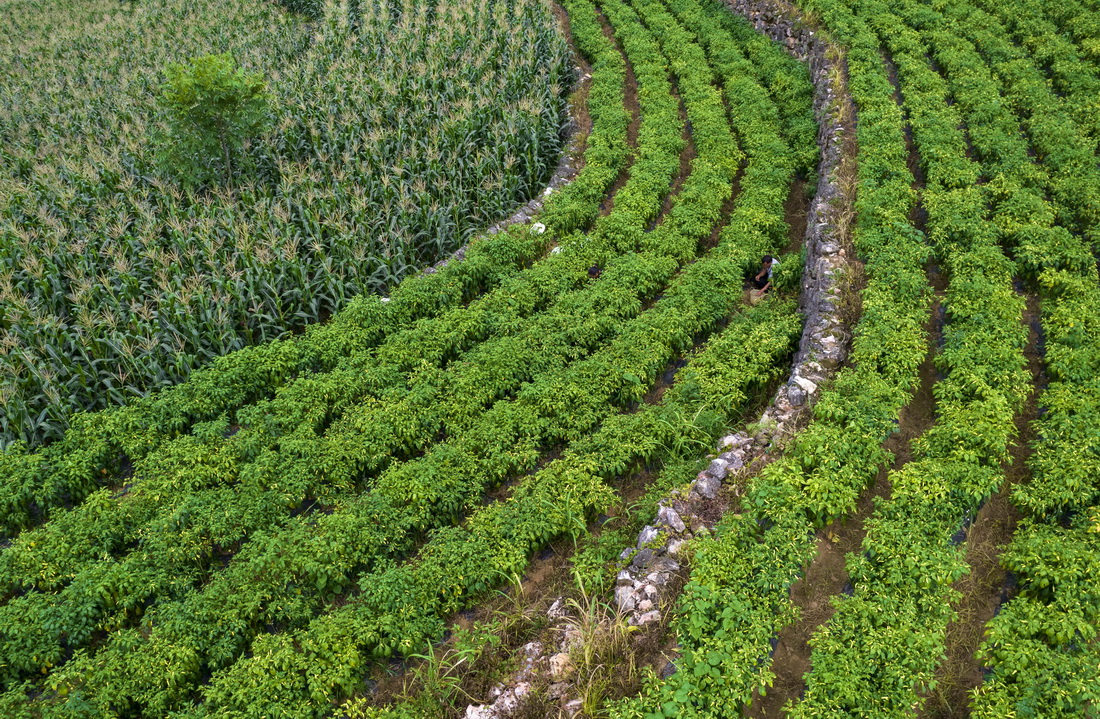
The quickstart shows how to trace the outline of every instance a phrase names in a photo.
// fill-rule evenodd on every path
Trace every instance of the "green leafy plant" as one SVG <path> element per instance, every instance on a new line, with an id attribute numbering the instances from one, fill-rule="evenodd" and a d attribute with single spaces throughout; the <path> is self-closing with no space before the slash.
<path id="1" fill-rule="evenodd" d="M 234 163 L 250 140 L 259 136 L 269 128 L 272 120 L 271 99 L 262 74 L 241 69 L 229 53 L 199 56 L 184 63 L 171 63 L 165 70 L 165 81 L 161 89 L 160 101 L 168 128 L 164 151 L 164 161 L 168 170 L 190 184 L 207 184 L 220 180 L 226 184 L 232 184 Z"/>

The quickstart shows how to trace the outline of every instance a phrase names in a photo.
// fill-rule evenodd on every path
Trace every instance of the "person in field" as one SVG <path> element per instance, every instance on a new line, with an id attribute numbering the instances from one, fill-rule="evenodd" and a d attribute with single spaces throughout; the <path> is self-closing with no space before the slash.
<path id="1" fill-rule="evenodd" d="M 771 287 L 771 282 L 774 270 L 779 266 L 779 261 L 770 255 L 763 255 L 761 270 L 751 279 L 754 289 L 762 293 L 766 293 Z"/>

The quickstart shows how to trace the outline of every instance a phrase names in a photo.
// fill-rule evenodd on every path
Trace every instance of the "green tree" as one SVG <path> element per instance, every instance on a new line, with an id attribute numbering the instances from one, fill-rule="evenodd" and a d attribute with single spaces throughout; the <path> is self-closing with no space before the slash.
<path id="1" fill-rule="evenodd" d="M 262 75 L 238 68 L 232 56 L 228 53 L 197 57 L 186 63 L 173 63 L 165 70 L 166 80 L 161 90 L 161 101 L 168 127 L 164 157 L 171 170 L 187 181 L 199 184 L 214 183 L 221 177 L 228 185 L 232 180 L 234 159 L 247 140 L 261 134 L 270 123 L 270 99 Z"/>

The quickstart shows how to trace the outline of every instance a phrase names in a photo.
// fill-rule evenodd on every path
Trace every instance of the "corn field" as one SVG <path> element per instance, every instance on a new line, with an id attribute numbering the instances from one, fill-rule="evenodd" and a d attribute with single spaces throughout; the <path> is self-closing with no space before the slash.
<path id="1" fill-rule="evenodd" d="M 108 407 L 178 381 L 215 356 L 284 335 L 332 314 L 359 292 L 384 290 L 416 268 L 453 249 L 540 189 L 557 162 L 565 96 L 573 79 L 566 46 L 542 0 L 461 0 L 328 3 L 310 18 L 258 0 L 64 0 L 60 2 L 0 0 L 0 276 L 0 447 L 18 440 L 32 445 L 61 435 L 72 412 Z M 248 145 L 228 186 L 192 192 L 157 170 L 158 90 L 168 63 L 228 51 L 241 66 L 264 74 L 274 101 L 274 130 Z"/>

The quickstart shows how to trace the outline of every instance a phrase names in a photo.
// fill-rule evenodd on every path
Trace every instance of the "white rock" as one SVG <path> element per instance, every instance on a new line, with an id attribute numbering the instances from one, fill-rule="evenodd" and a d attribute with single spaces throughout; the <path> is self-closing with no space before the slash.
<path id="1" fill-rule="evenodd" d="M 675 509 L 663 505 L 658 508 L 657 517 L 658 522 L 666 525 L 678 533 L 682 533 L 686 530 L 686 526 L 679 514 Z"/>
<path id="2" fill-rule="evenodd" d="M 562 252 L 562 247 L 560 246 L 555 246 L 550 250 L 549 254 L 554 255 L 558 254 Z"/>
<path id="3" fill-rule="evenodd" d="M 671 577 L 669 573 L 661 571 L 653 572 L 646 576 L 646 580 L 650 583 L 656 585 L 662 585 L 666 584 L 670 581 Z"/>
<path id="4" fill-rule="evenodd" d="M 571 659 L 567 653 L 562 652 L 554 655 L 550 658 L 550 673 L 552 678 L 556 680 L 561 680 L 573 673 L 575 668 Z"/>
<path id="5" fill-rule="evenodd" d="M 545 232 L 546 228 L 545 224 L 540 222 L 536 222 L 531 225 L 530 231 L 536 234 L 541 234 Z"/>
<path id="6" fill-rule="evenodd" d="M 744 451 L 739 449 L 734 451 L 728 452 L 721 455 L 720 458 L 727 462 L 727 472 L 734 472 L 738 471 L 744 467 L 744 463 L 743 459 Z"/>
<path id="7" fill-rule="evenodd" d="M 729 463 L 720 458 L 716 458 L 711 462 L 706 471 L 707 474 L 721 480 L 725 478 L 727 474 Z"/>
<path id="8" fill-rule="evenodd" d="M 721 484 L 717 478 L 706 476 L 693 482 L 693 492 L 706 499 L 712 500 L 716 498 Z"/>
<path id="9" fill-rule="evenodd" d="M 568 612 L 564 607 L 562 599 L 558 597 L 552 604 L 547 613 L 548 618 L 555 619 L 559 619 L 568 616 Z"/>
<path id="10" fill-rule="evenodd" d="M 816 383 L 810 380 L 800 376 L 794 376 L 793 381 L 808 395 L 815 394 L 818 388 Z"/>
<path id="11" fill-rule="evenodd" d="M 642 549 L 647 545 L 656 540 L 659 535 L 658 531 L 655 527 L 647 525 L 643 529 L 639 534 L 637 544 L 638 549 Z"/>
<path id="12" fill-rule="evenodd" d="M 648 612 L 631 617 L 629 621 L 630 625 L 640 626 L 652 623 L 656 623 L 661 621 L 661 613 L 657 610 L 652 610 Z"/>
<path id="13" fill-rule="evenodd" d="M 638 603 L 637 610 L 643 613 L 649 612 L 655 608 L 653 601 L 646 599 Z"/>
<path id="14" fill-rule="evenodd" d="M 616 602 L 620 610 L 624 612 L 630 612 L 635 608 L 636 602 L 636 596 L 631 586 L 620 586 L 615 591 Z"/>

